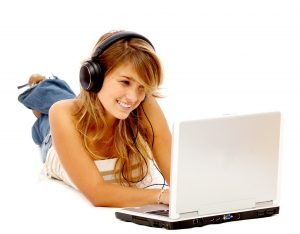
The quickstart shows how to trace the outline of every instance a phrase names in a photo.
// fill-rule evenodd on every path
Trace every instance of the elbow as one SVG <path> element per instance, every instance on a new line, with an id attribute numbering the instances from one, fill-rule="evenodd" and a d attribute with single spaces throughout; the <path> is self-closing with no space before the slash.
<path id="1" fill-rule="evenodd" d="M 94 198 L 88 197 L 88 199 L 92 206 L 97 207 L 107 207 L 107 206 L 103 200 L 104 199 L 102 199 L 98 197 L 99 198 Z"/>
<path id="2" fill-rule="evenodd" d="M 92 206 L 97 207 L 106 207 L 105 203 L 102 198 L 101 199 L 98 195 L 97 197 L 95 196 L 86 196 L 86 197 Z"/>
<path id="3" fill-rule="evenodd" d="M 109 197 L 106 193 L 107 189 L 106 186 L 101 185 L 101 186 L 102 187 L 98 186 L 94 189 L 87 193 L 85 193 L 85 197 L 88 199 L 92 206 L 97 207 L 109 207 L 111 206 L 109 201 Z"/>
<path id="4" fill-rule="evenodd" d="M 91 200 L 89 200 L 92 206 L 97 207 L 104 207 L 102 204 L 97 201 Z"/>

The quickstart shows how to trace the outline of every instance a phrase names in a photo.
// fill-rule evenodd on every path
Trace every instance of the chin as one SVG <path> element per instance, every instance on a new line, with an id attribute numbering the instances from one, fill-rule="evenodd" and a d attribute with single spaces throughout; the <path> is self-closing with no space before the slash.
<path id="1" fill-rule="evenodd" d="M 123 113 L 125 114 L 119 114 L 114 117 L 118 119 L 120 120 L 124 120 L 127 119 L 130 114 L 131 113 L 127 114 Z"/>

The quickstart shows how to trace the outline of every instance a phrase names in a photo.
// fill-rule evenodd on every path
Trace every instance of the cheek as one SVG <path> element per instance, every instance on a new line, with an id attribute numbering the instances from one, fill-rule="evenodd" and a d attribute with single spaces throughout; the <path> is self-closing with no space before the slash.
<path id="1" fill-rule="evenodd" d="M 100 89 L 100 92 L 98 92 L 97 96 L 100 101 L 104 100 L 103 99 L 103 93 Z"/>
<path id="2" fill-rule="evenodd" d="M 105 99 L 113 97 L 115 92 L 116 92 L 115 89 L 116 91 L 115 87 L 110 86 L 112 85 L 107 84 L 107 82 L 104 82 L 104 83 L 101 89 L 98 93 L 98 97 L 101 101 L 101 99 Z"/>
<path id="3" fill-rule="evenodd" d="M 108 106 L 108 102 L 110 99 L 106 91 L 105 93 L 104 90 L 102 90 L 98 93 L 97 97 L 98 95 L 98 98 L 104 107 L 107 107 Z"/>

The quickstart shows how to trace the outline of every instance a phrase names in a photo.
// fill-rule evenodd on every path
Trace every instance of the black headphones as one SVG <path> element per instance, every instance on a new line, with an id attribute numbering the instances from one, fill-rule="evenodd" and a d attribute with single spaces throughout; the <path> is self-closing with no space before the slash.
<path id="1" fill-rule="evenodd" d="M 133 38 L 138 38 L 143 40 L 150 44 L 153 48 L 154 50 L 154 47 L 150 41 L 145 37 L 139 34 L 133 32 L 125 31 L 122 31 L 115 33 L 107 38 L 102 42 L 100 44 L 95 50 L 90 60 L 85 61 L 82 65 L 80 69 L 80 82 L 83 89 L 90 92 L 99 92 L 102 86 L 104 79 L 104 75 L 105 71 L 97 61 L 98 57 L 107 49 L 113 44 L 118 41 L 122 39 Z"/>

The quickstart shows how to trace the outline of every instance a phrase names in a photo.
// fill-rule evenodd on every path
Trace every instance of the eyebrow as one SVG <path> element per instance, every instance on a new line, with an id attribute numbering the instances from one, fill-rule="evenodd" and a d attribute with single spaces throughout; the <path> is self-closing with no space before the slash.
<path id="1" fill-rule="evenodd" d="M 137 81 L 133 78 L 125 75 L 121 75 L 121 77 L 131 80 Z"/>
<path id="2" fill-rule="evenodd" d="M 141 86 L 145 87 L 142 83 L 130 76 L 122 75 L 119 76 L 122 77 L 131 81 L 135 82 Z"/>
<path id="3" fill-rule="evenodd" d="M 127 79 L 131 81 L 133 81 L 137 83 L 138 83 L 138 84 L 143 86 L 140 82 L 132 77 L 124 75 L 119 75 L 122 77 Z"/>

